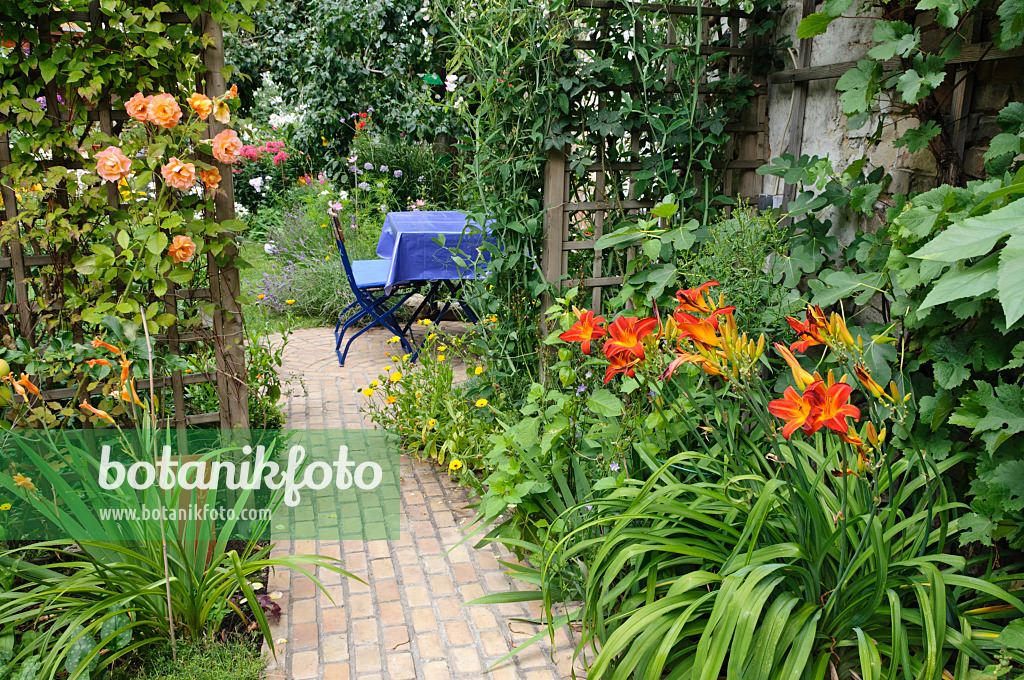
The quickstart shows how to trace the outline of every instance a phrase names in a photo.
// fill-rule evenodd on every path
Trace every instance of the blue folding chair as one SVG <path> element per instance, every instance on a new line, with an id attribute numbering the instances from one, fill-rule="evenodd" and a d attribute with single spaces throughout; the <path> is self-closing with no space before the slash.
<path id="1" fill-rule="evenodd" d="M 336 246 L 355 300 L 340 313 L 335 330 L 336 350 L 340 366 L 344 366 L 346 356 L 353 341 L 363 333 L 378 324 L 398 336 L 406 352 L 411 354 L 415 351 L 392 314 L 405 303 L 415 291 L 408 286 L 394 287 L 390 293 L 384 291 L 391 264 L 389 259 L 351 261 L 344 244 L 344 233 L 338 216 L 333 216 L 332 220 L 336 233 Z M 347 330 L 354 324 L 368 315 L 374 319 L 352 335 L 342 351 L 341 346 Z M 353 309 L 353 314 L 346 316 Z"/>

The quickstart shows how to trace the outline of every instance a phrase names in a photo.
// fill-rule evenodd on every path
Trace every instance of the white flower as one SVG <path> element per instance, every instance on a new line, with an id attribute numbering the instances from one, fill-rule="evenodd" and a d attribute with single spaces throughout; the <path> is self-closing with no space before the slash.
<path id="1" fill-rule="evenodd" d="M 273 255 L 277 253 L 277 248 L 275 244 L 269 242 L 264 245 L 265 254 L 269 255 Z"/>
<path id="2" fill-rule="evenodd" d="M 329 192 L 328 190 L 324 190 L 319 193 L 320 196 L 324 196 L 329 194 Z"/>
<path id="3" fill-rule="evenodd" d="M 454 74 L 449 74 L 446 78 L 445 87 L 448 92 L 453 92 L 457 86 L 458 76 Z"/>
<path id="4" fill-rule="evenodd" d="M 340 200 L 345 201 L 349 199 L 349 194 L 346 190 L 342 190 L 339 192 L 339 196 Z"/>
<path id="5" fill-rule="evenodd" d="M 264 180 L 264 177 L 255 177 L 250 179 L 248 183 L 252 186 L 254 190 L 258 192 L 262 192 L 262 188 Z"/>
<path id="6" fill-rule="evenodd" d="M 380 207 L 381 212 L 386 213 L 388 212 L 388 208 L 386 204 L 381 204 Z"/>

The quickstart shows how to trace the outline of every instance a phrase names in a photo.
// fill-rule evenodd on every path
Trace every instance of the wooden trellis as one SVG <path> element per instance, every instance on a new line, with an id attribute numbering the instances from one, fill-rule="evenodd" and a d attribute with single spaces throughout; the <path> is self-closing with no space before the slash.
<path id="1" fill-rule="evenodd" d="M 598 239 L 615 226 L 616 220 L 654 208 L 659 197 L 650 191 L 638 196 L 636 176 L 658 150 L 650 126 L 642 125 L 628 131 L 623 138 L 600 137 L 595 143 L 581 124 L 573 130 L 575 143 L 549 151 L 544 184 L 544 228 L 543 271 L 547 281 L 591 288 L 593 307 L 600 307 L 603 288 L 623 283 L 622 261 L 609 261 L 610 252 L 594 249 Z M 593 31 L 574 40 L 572 46 L 581 64 L 601 55 L 597 52 L 609 37 L 627 41 L 625 36 L 608 36 L 608 18 L 613 13 L 629 12 L 637 18 L 632 25 L 630 38 L 644 36 L 651 51 L 687 50 L 693 47 L 679 37 L 684 31 L 679 22 L 687 22 L 688 29 L 699 31 L 695 41 L 704 57 L 715 55 L 718 65 L 709 78 L 698 84 L 679 81 L 672 62 L 665 60 L 664 85 L 656 96 L 685 94 L 696 85 L 702 98 L 714 92 L 714 78 L 730 78 L 742 73 L 753 75 L 751 63 L 758 41 L 745 29 L 753 16 L 740 10 L 675 4 L 628 2 L 617 0 L 575 0 L 576 17 L 572 23 Z M 752 104 L 724 128 L 732 136 L 720 159 L 713 160 L 713 169 L 720 174 L 712 186 L 713 193 L 756 202 L 762 181 L 755 171 L 767 157 L 767 94 L 763 83 L 754 82 Z M 602 110 L 612 98 L 648 96 L 635 81 L 627 84 L 603 86 L 584 93 L 584 99 L 575 103 L 579 110 Z M 594 160 L 583 168 L 571 167 L 572 153 L 587 145 Z M 688 158 L 673 158 L 673 169 L 685 167 Z M 580 253 L 592 253 L 592 258 L 579 258 Z M 700 186 L 704 180 L 698 176 L 695 181 Z"/>
<path id="2" fill-rule="evenodd" d="M 164 426 L 182 428 L 187 426 L 219 424 L 223 428 L 249 427 L 248 402 L 239 276 L 235 266 L 218 266 L 211 254 L 206 263 L 208 286 L 187 289 L 169 281 L 163 300 L 165 311 L 180 319 L 187 305 L 209 301 L 215 305 L 211 320 L 196 329 L 184 329 L 173 323 L 164 334 L 153 337 L 157 345 L 164 345 L 171 354 L 190 352 L 202 346 L 213 346 L 217 370 L 184 374 L 179 370 L 153 379 L 153 385 L 165 395 L 162 401 L 171 416 L 162 422 Z M 13 229 L 17 235 L 0 251 L 0 291 L 4 296 L 0 309 L 18 335 L 37 347 L 49 341 L 36 324 L 43 314 L 61 309 L 63 301 L 47 292 L 60 289 L 62 273 L 71 266 L 65 254 L 47 251 L 41 244 L 20 238 L 17 198 L 9 170 L 12 158 L 8 135 L 0 133 L 0 181 L 7 229 Z M 193 30 L 205 33 L 211 39 L 201 59 L 206 70 L 198 79 L 197 88 L 213 99 L 226 93 L 222 28 L 205 11 L 194 21 L 182 12 L 165 12 L 159 19 L 165 24 L 193 24 Z M 46 44 L 62 31 L 84 32 L 85 27 L 104 25 L 107 19 L 97 0 L 91 1 L 87 11 L 51 12 L 36 19 L 40 44 Z M 87 114 L 87 120 L 108 135 L 118 136 L 128 117 L 122 102 L 113 103 L 108 95 Z M 219 222 L 235 219 L 231 167 L 204 156 L 204 160 L 219 167 L 222 179 L 209 217 Z M 187 415 L 186 386 L 214 383 L 219 399 L 219 410 Z M 70 124 L 68 110 L 60 105 L 55 80 L 45 85 L 46 113 L 57 124 Z M 43 386 L 42 400 L 61 401 L 84 396 L 78 387 Z M 81 159 L 56 155 L 47 164 L 74 169 L 82 167 Z M 118 208 L 120 199 L 118 188 L 107 182 L 107 204 Z M 211 118 L 206 135 L 212 137 L 226 127 Z M 58 205 L 68 206 L 68 191 L 60 186 L 55 196 Z M 231 262 L 237 251 L 230 241 L 220 260 Z M 80 323 L 72 329 L 76 343 L 87 339 Z M 0 29 L 5 20 L 0 10 Z M 160 302 L 151 292 L 150 300 Z"/>

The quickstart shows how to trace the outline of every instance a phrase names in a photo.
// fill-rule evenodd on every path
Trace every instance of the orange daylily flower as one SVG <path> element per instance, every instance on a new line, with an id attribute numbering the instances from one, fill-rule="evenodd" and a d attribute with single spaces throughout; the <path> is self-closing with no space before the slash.
<path id="1" fill-rule="evenodd" d="M 801 366 L 790 350 L 780 343 L 773 343 L 776 350 L 783 358 L 789 366 L 795 381 L 800 389 L 804 389 L 810 384 L 814 382 L 815 378 Z"/>
<path id="2" fill-rule="evenodd" d="M 677 311 L 675 316 L 681 337 L 689 338 L 695 342 L 707 348 L 721 347 L 722 341 L 718 334 L 719 321 L 714 318 L 714 313 L 706 319 L 700 319 L 689 314 L 681 313 Z"/>
<path id="3" fill-rule="evenodd" d="M 618 317 L 608 326 L 609 339 L 604 343 L 603 350 L 605 354 L 609 359 L 621 353 L 629 353 L 641 360 L 645 358 L 644 352 L 641 340 L 654 331 L 659 322 L 657 318 Z"/>
<path id="4" fill-rule="evenodd" d="M 869 371 L 861 362 L 854 366 L 854 373 L 861 385 L 877 398 L 881 399 L 892 400 L 883 387 L 874 381 Z"/>
<path id="5" fill-rule="evenodd" d="M 571 342 L 581 342 L 583 354 L 589 355 L 592 340 L 602 337 L 606 334 L 606 330 L 603 326 L 605 319 L 599 316 L 595 317 L 592 310 L 579 310 L 573 306 L 573 312 L 578 319 L 569 330 L 559 335 L 560 340 Z"/>
<path id="6" fill-rule="evenodd" d="M 128 382 L 128 387 L 122 386 L 122 389 L 119 398 L 123 401 L 135 403 L 137 405 L 142 406 L 143 404 L 136 390 L 134 378 Z"/>
<path id="7" fill-rule="evenodd" d="M 13 476 L 13 480 L 16 486 L 20 487 L 30 492 L 36 490 L 36 487 L 30 478 L 18 473 Z"/>
<path id="8" fill-rule="evenodd" d="M 112 425 L 116 421 L 105 411 L 95 408 L 86 402 L 84 401 L 80 404 L 80 408 L 87 411 L 100 418 L 109 421 Z"/>
<path id="9" fill-rule="evenodd" d="M 713 361 L 704 355 L 689 353 L 681 348 L 677 348 L 676 357 L 668 366 L 659 378 L 663 380 L 671 377 L 675 370 L 686 363 L 690 363 L 698 365 L 707 374 L 712 376 L 723 375 L 718 365 Z"/>
<path id="10" fill-rule="evenodd" d="M 705 293 L 710 287 L 719 285 L 718 281 L 708 281 L 697 288 L 680 290 L 675 294 L 679 304 L 676 311 L 679 312 L 699 313 L 709 315 L 714 311 L 706 299 Z"/>
<path id="11" fill-rule="evenodd" d="M 769 413 L 786 421 L 782 434 L 787 441 L 797 429 L 804 428 L 806 434 L 810 434 L 821 426 L 815 427 L 811 420 L 812 402 L 803 395 L 798 394 L 794 387 L 787 387 L 784 393 L 784 398 L 771 401 L 768 406 Z"/>
<path id="12" fill-rule="evenodd" d="M 855 420 L 859 420 L 860 412 L 858 408 L 847 403 L 853 387 L 844 382 L 833 383 L 830 372 L 828 384 L 821 380 L 817 380 L 808 387 L 804 396 L 810 400 L 815 410 L 814 421 L 818 428 L 824 426 L 843 434 L 847 433 L 850 427 L 845 418 L 851 417 Z"/>
<path id="13" fill-rule="evenodd" d="M 641 361 L 643 357 L 638 357 L 628 352 L 621 351 L 608 358 L 609 362 L 603 384 L 607 384 L 613 376 L 619 373 L 625 373 L 626 376 L 631 377 L 635 375 L 634 369 Z"/>
<path id="14" fill-rule="evenodd" d="M 793 317 L 786 317 L 788 323 L 801 339 L 791 344 L 790 349 L 804 353 L 811 346 L 825 344 L 824 332 L 827 327 L 827 321 L 824 313 L 819 306 L 808 306 L 806 312 L 806 318 L 803 323 Z"/>
<path id="15" fill-rule="evenodd" d="M 121 350 L 117 347 L 109 344 L 103 341 L 98 338 L 94 338 L 91 344 L 95 348 L 103 347 L 112 352 L 116 354 L 121 354 Z"/>

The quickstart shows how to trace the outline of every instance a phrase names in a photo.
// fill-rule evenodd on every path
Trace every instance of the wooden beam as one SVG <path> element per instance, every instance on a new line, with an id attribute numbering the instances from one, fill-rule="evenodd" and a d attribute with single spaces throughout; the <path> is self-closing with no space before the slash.
<path id="1" fill-rule="evenodd" d="M 848 70 L 856 67 L 857 61 L 847 61 L 827 65 L 780 70 L 771 75 L 770 80 L 772 84 L 796 83 L 840 77 Z M 1024 56 L 1024 46 L 1005 51 L 995 49 L 990 42 L 965 45 L 960 55 L 947 61 L 947 65 L 951 65 L 1014 58 Z M 899 58 L 882 62 L 883 68 L 886 72 L 894 71 L 902 65 Z"/>
<path id="2" fill-rule="evenodd" d="M 808 82 L 798 82 L 794 87 L 791 116 L 792 125 L 789 138 L 786 142 L 786 151 L 796 158 L 800 157 L 801 153 L 808 92 Z M 813 42 L 811 38 L 799 40 L 798 68 L 807 70 L 810 66 Z M 783 190 L 783 208 L 796 197 L 797 185 L 787 183 Z M 801 13 L 801 20 L 814 13 L 816 4 L 815 0 L 802 0 Z"/>

